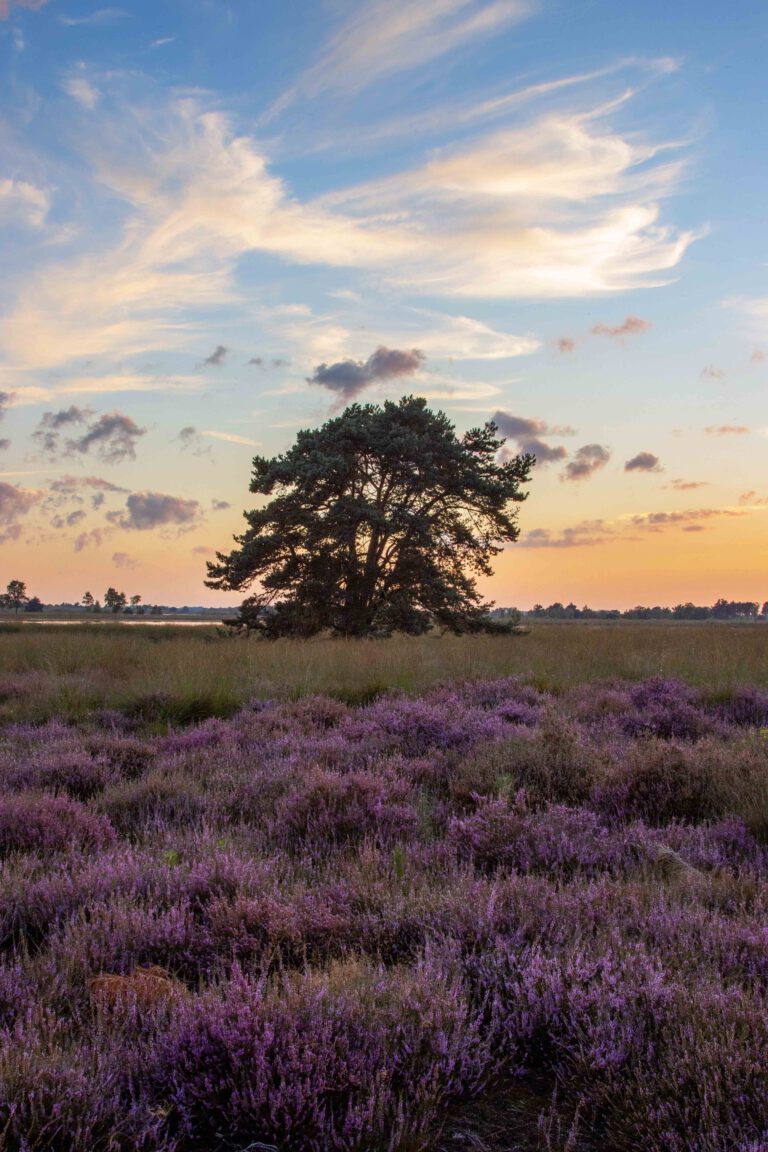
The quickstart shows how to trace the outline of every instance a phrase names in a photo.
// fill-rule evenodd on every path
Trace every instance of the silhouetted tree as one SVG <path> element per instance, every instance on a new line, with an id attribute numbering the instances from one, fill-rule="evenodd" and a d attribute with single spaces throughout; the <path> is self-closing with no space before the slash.
<path id="1" fill-rule="evenodd" d="M 504 443 L 492 422 L 458 436 L 445 414 L 429 410 L 424 399 L 405 396 L 399 403 L 353 405 L 317 430 L 300 432 L 292 449 L 275 459 L 254 458 L 251 492 L 273 498 L 263 507 L 246 512 L 247 531 L 234 539 L 240 547 L 208 564 L 208 587 L 242 591 L 259 579 L 262 589 L 246 599 L 234 624 L 272 636 L 312 635 L 324 630 L 351 637 L 385 636 L 397 631 L 420 634 L 437 625 L 458 632 L 507 629 L 490 621 L 475 585 L 475 577 L 491 575 L 491 558 L 518 536 L 515 505 L 526 498 L 520 486 L 528 482 L 535 457 L 521 454 L 499 464 L 496 456 Z"/>
<path id="2" fill-rule="evenodd" d="M 28 602 L 29 598 L 26 591 L 26 587 L 25 583 L 19 580 L 12 580 L 8 583 L 4 599 L 5 606 L 14 610 L 16 615 L 24 605 Z"/>
<path id="3" fill-rule="evenodd" d="M 104 595 L 104 605 L 108 608 L 115 614 L 121 611 L 126 605 L 127 601 L 126 596 L 123 592 L 119 592 L 113 587 L 109 587 Z"/>
<path id="4" fill-rule="evenodd" d="M 82 603 L 86 610 L 91 610 L 94 606 L 94 598 L 92 594 L 87 590 L 82 597 Z"/>

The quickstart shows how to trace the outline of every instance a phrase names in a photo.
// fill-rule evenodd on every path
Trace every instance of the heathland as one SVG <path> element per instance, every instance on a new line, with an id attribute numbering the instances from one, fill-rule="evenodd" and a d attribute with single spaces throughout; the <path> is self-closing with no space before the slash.
<path id="1" fill-rule="evenodd" d="M 207 629 L 11 626 L 0 630 L 0 1143 L 7 1152 L 233 1152 L 251 1146 L 289 1152 L 444 1152 L 461 1147 L 480 1152 L 757 1152 L 768 1146 L 768 629 L 764 624 L 539 623 L 520 636 L 311 642 L 246 640 Z"/>

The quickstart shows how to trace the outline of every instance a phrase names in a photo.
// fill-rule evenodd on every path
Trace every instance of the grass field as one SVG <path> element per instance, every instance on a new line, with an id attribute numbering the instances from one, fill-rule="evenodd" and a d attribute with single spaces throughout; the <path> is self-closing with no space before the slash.
<path id="1" fill-rule="evenodd" d="M 506 638 L 441 636 L 363 642 L 336 640 L 266 642 L 222 635 L 216 628 L 147 627 L 116 625 L 79 626 L 9 625 L 0 628 L 0 722 L 26 720 L 38 722 L 51 717 L 80 720 L 98 709 L 144 708 L 148 718 L 184 723 L 213 716 L 227 717 L 252 697 L 284 699 L 315 693 L 330 694 L 349 701 L 363 701 L 383 691 L 421 692 L 442 681 L 517 675 L 550 691 L 599 680 L 669 676 L 718 691 L 743 684 L 768 685 L 768 626 L 718 623 L 576 622 L 534 622 L 526 634 Z"/>
<path id="2" fill-rule="evenodd" d="M 432 638 L 358 643 L 248 643 L 207 630 L 24 628 L 0 631 L 0 1150 L 19 1152 L 506 1152 L 767 1152 L 768 1132 L 768 630 L 759 626 L 632 624 L 538 624 L 529 635 L 499 639 Z"/>

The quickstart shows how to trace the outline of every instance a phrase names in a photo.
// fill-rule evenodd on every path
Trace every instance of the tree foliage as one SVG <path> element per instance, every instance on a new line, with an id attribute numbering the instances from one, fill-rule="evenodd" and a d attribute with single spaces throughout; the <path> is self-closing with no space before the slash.
<path id="1" fill-rule="evenodd" d="M 14 610 L 16 614 L 29 600 L 25 583 L 19 580 L 11 580 L 8 584 L 5 592 L 0 599 L 3 607 Z"/>
<path id="2" fill-rule="evenodd" d="M 104 594 L 104 605 L 108 608 L 115 614 L 121 611 L 126 606 L 127 600 L 125 593 L 117 590 L 111 585 Z"/>
<path id="3" fill-rule="evenodd" d="M 353 405 L 317 430 L 301 431 L 289 451 L 272 459 L 255 457 L 250 491 L 272 499 L 245 514 L 248 530 L 234 538 L 239 547 L 208 565 L 208 587 L 243 591 L 259 580 L 261 588 L 243 602 L 237 624 L 273 637 L 292 635 L 309 636 L 324 630 L 352 637 L 391 635 L 395 630 L 419 635 L 436 625 L 459 633 L 492 628 L 475 585 L 476 577 L 491 575 L 491 558 L 518 536 L 515 505 L 526 498 L 520 487 L 528 481 L 535 457 L 521 454 L 499 464 L 497 456 L 504 443 L 492 422 L 468 431 L 459 439 L 445 414 L 429 410 L 424 399 L 405 396 L 399 403 Z"/>

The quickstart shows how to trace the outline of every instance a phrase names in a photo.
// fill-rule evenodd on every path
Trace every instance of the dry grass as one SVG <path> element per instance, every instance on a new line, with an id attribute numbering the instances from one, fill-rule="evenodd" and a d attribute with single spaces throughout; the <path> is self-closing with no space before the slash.
<path id="1" fill-rule="evenodd" d="M 638 679 L 656 675 L 674 677 L 721 692 L 740 684 L 768 685 L 768 626 L 758 625 L 621 622 L 533 622 L 527 634 L 502 638 L 435 636 L 359 642 L 331 639 L 267 642 L 224 635 L 216 629 L 25 625 L 0 631 L 0 720 L 41 720 L 53 715 L 78 720 L 100 707 L 127 708 L 138 701 L 157 722 L 187 720 L 227 714 L 250 697 L 292 697 L 326 692 L 356 703 L 385 690 L 423 691 L 439 681 L 522 675 L 540 687 L 556 690 L 579 683 L 618 678 Z"/>

